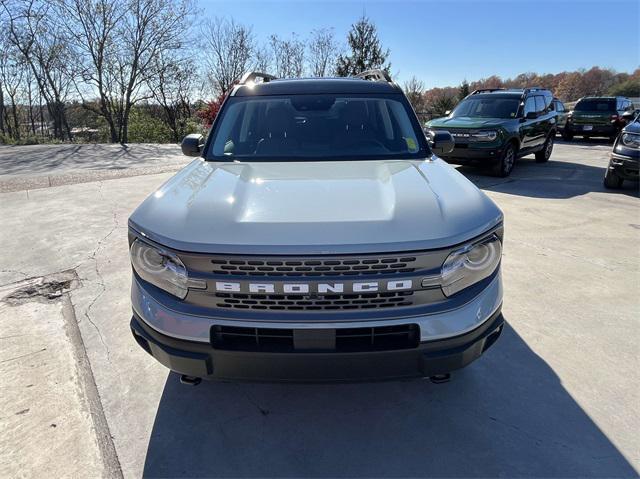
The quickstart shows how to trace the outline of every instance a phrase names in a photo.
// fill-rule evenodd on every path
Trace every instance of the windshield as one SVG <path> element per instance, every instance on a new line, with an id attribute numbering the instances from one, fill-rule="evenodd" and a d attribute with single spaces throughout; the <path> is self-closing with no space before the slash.
<path id="1" fill-rule="evenodd" d="M 577 103 L 574 109 L 576 111 L 599 111 L 608 112 L 616 110 L 616 103 L 614 99 L 590 99 L 586 100 L 582 100 Z"/>
<path id="2" fill-rule="evenodd" d="M 518 98 L 483 97 L 472 97 L 464 100 L 455 108 L 451 115 L 453 117 L 491 118 L 501 118 L 503 119 L 516 118 L 520 102 Z"/>
<path id="3" fill-rule="evenodd" d="M 423 158 L 427 155 L 427 146 L 414 114 L 403 95 L 321 95 L 260 96 L 254 97 L 230 97 L 216 122 L 206 157 L 210 160 L 224 161 L 315 160 L 335 160 L 396 158 L 400 159 Z"/>

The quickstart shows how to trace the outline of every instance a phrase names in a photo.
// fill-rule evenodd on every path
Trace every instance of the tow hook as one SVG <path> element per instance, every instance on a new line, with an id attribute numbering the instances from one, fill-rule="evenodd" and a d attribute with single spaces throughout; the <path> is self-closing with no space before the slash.
<path id="1" fill-rule="evenodd" d="M 192 386 L 196 386 L 200 384 L 201 382 L 201 378 L 199 377 L 190 376 L 186 375 L 181 375 L 180 380 L 181 384 Z"/>
<path id="2" fill-rule="evenodd" d="M 447 374 L 440 374 L 432 376 L 429 377 L 430 381 L 435 384 L 439 384 L 446 383 L 450 381 L 451 377 L 450 373 L 445 373 Z"/>

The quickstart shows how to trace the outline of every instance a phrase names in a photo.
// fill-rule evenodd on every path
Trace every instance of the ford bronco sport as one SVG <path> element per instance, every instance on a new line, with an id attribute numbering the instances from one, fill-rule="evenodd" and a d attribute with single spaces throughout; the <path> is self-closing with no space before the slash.
<path id="1" fill-rule="evenodd" d="M 634 111 L 634 106 L 632 102 L 626 98 L 622 97 L 584 97 L 579 100 L 568 116 L 565 131 L 564 138 L 568 140 L 572 139 L 574 135 L 580 135 L 585 138 L 596 137 L 609 137 L 611 141 L 615 140 L 625 123 L 626 123 L 623 117 L 625 113 Z"/>
<path id="2" fill-rule="evenodd" d="M 509 176 L 515 164 L 517 158 L 534 153 L 537 162 L 547 162 L 551 156 L 556 132 L 556 113 L 551 105 L 553 97 L 549 90 L 537 88 L 529 88 L 516 90 L 496 89 L 486 89 L 476 90 L 459 103 L 447 117 L 431 120 L 426 125 L 428 129 L 450 131 L 455 140 L 455 149 L 450 153 L 441 156 L 450 163 L 463 164 L 476 164 L 490 167 L 494 175 L 502 177 Z"/>
<path id="3" fill-rule="evenodd" d="M 453 143 L 449 133 L 438 133 L 428 142 L 406 97 L 383 71 L 368 71 L 356 78 L 278 80 L 267 74 L 247 73 L 225 100 L 207 138 L 189 134 L 182 143 L 183 153 L 197 158 L 146 199 L 129 218 L 129 243 L 133 270 L 131 331 L 139 345 L 164 365 L 182 375 L 182 382 L 197 384 L 201 379 L 303 381 L 363 380 L 417 376 L 446 381 L 449 372 L 471 363 L 493 344 L 503 330 L 501 262 L 504 217 L 493 201 L 433 153 L 450 151 Z"/>

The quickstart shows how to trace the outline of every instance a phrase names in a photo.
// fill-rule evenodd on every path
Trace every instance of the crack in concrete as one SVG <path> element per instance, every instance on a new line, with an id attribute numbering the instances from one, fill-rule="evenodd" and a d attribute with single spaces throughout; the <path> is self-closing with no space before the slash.
<path id="1" fill-rule="evenodd" d="M 106 352 L 107 356 L 107 361 L 111 364 L 110 350 L 99 328 L 92 318 L 90 312 L 95 304 L 106 291 L 106 286 L 102 274 L 99 269 L 97 256 L 104 244 L 113 233 L 120 227 L 115 210 L 112 210 L 112 216 L 113 226 L 107 234 L 100 239 L 92 253 L 87 257 L 87 261 L 93 261 L 94 265 L 94 270 L 97 278 L 95 282 L 99 285 L 100 289 L 99 293 L 94 297 L 84 312 L 84 316 L 95 329 Z M 102 182 L 99 183 L 99 195 L 102 195 Z"/>
<path id="2" fill-rule="evenodd" d="M 42 348 L 42 349 L 18 356 L 0 361 L 0 363 L 4 363 L 19 359 L 30 356 L 46 351 L 46 348 Z"/>

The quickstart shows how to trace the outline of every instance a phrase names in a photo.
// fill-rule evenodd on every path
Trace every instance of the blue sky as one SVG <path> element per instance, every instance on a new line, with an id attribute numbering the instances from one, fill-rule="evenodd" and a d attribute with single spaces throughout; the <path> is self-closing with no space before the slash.
<path id="1" fill-rule="evenodd" d="M 631 73 L 640 63 L 640 2 L 609 0 L 594 1 L 562 0 L 531 1 L 521 0 L 483 1 L 347 1 L 289 1 L 199 0 L 199 6 L 207 16 L 233 17 L 237 21 L 251 25 L 257 37 L 263 41 L 273 32 L 285 37 L 294 31 L 303 37 L 315 28 L 332 27 L 338 39 L 345 39 L 350 26 L 364 11 L 377 25 L 383 45 L 391 50 L 392 71 L 401 83 L 414 74 L 424 81 L 427 87 L 457 85 L 465 78 L 470 81 L 496 74 L 502 77 L 511 77 L 523 72 L 553 73 L 597 65 Z"/>

